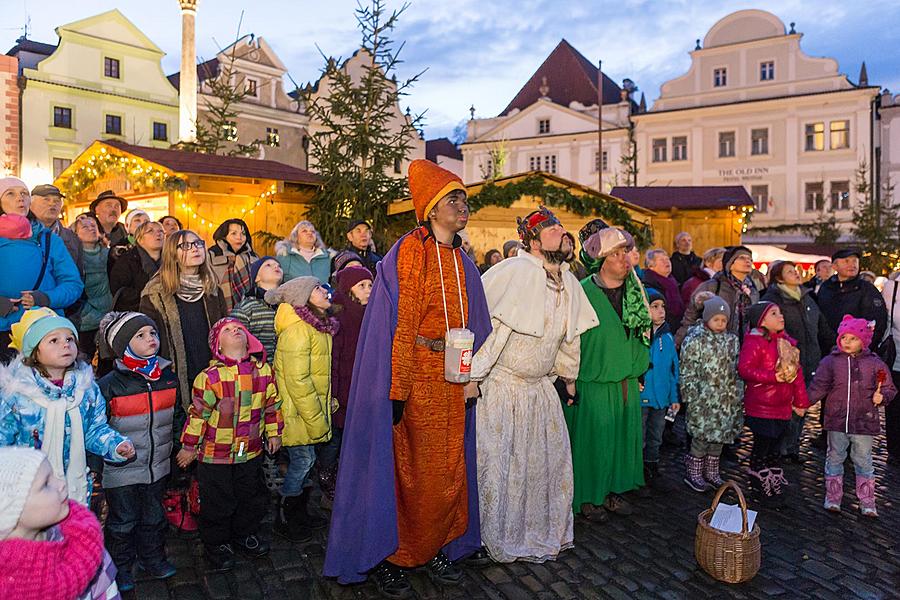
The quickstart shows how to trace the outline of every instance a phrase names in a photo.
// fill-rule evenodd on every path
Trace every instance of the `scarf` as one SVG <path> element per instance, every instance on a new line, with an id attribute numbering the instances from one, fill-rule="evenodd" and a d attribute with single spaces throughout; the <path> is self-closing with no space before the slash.
<path id="1" fill-rule="evenodd" d="M 8 539 L 0 542 L 0 578 L 2 582 L 4 598 L 38 599 L 67 598 L 82 598 L 97 575 L 104 558 L 102 530 L 95 516 L 85 507 L 70 499 L 68 516 L 48 531 L 47 540 Z"/>
<path id="2" fill-rule="evenodd" d="M 643 344 L 649 347 L 651 338 L 652 321 L 649 314 L 649 305 L 644 288 L 635 272 L 632 268 L 623 285 L 624 289 L 622 307 L 622 323 L 628 337 L 638 336 Z M 591 279 L 601 288 L 606 287 L 596 271 Z M 584 258 L 592 259 L 584 253 Z M 602 265 L 602 259 L 597 262 Z"/>
<path id="3" fill-rule="evenodd" d="M 155 260 L 150 256 L 148 252 L 139 245 L 136 245 L 137 253 L 140 259 L 142 270 L 149 276 L 151 276 L 159 270 L 161 259 Z"/>
<path id="4" fill-rule="evenodd" d="M 724 278 L 737 291 L 737 295 L 733 309 L 733 313 L 732 318 L 737 317 L 739 326 L 738 331 L 743 332 L 746 325 L 747 313 L 752 302 L 751 293 L 756 288 L 752 280 L 748 275 L 747 280 L 741 281 L 729 271 L 724 271 Z"/>
<path id="5" fill-rule="evenodd" d="M 306 306 L 294 307 L 295 313 L 304 321 L 320 332 L 334 336 L 338 332 L 339 326 L 338 320 L 332 316 L 328 316 L 324 319 L 315 314 L 311 309 Z"/>
<path id="6" fill-rule="evenodd" d="M 785 284 L 776 284 L 779 290 L 788 298 L 792 299 L 796 301 L 800 301 L 802 294 L 802 289 L 798 286 L 789 286 Z"/>
<path id="7" fill-rule="evenodd" d="M 36 394 L 30 398 L 46 411 L 44 422 L 44 437 L 40 450 L 46 454 L 54 474 L 67 482 L 70 498 L 82 504 L 87 504 L 88 499 L 87 480 L 85 473 L 87 469 L 84 436 L 84 429 L 80 407 L 84 392 L 74 381 L 76 375 L 72 370 L 65 374 L 65 380 L 72 381 L 71 396 L 66 396 L 64 385 L 60 397 L 55 399 L 43 394 Z M 66 433 L 66 414 L 70 422 L 69 463 L 67 470 L 64 465 L 63 456 L 64 442 Z M 37 371 L 32 369 L 33 377 L 41 377 Z"/>
<path id="8" fill-rule="evenodd" d="M 147 379 L 151 381 L 156 381 L 161 377 L 161 372 L 158 354 L 148 358 L 141 357 L 133 353 L 129 345 L 126 349 L 124 355 L 121 360 L 122 364 L 129 370 L 142 375 Z"/>
<path id="9" fill-rule="evenodd" d="M 189 275 L 182 273 L 178 290 L 175 295 L 182 300 L 189 303 L 195 302 L 201 299 L 205 293 L 205 288 L 200 275 Z"/>

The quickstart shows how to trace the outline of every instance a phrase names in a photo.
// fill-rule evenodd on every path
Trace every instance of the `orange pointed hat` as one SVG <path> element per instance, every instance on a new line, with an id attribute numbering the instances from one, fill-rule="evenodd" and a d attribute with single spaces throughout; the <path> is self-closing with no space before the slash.
<path id="1" fill-rule="evenodd" d="M 422 222 L 426 220 L 426 216 L 442 197 L 455 190 L 467 191 L 462 181 L 457 175 L 428 160 L 418 159 L 411 162 L 408 171 L 408 177 L 409 187 L 415 209 L 417 221 Z"/>

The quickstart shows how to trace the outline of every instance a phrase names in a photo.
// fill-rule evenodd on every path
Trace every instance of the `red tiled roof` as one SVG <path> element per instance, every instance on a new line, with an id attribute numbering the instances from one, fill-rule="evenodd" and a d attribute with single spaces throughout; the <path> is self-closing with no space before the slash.
<path id="1" fill-rule="evenodd" d="M 197 73 L 198 83 L 218 76 L 220 67 L 218 58 L 213 58 L 197 65 Z M 176 89 L 180 89 L 180 72 L 176 72 L 166 77 Z"/>
<path id="2" fill-rule="evenodd" d="M 610 191 L 611 195 L 652 210 L 666 210 L 671 208 L 692 209 L 706 209 L 727 208 L 731 206 L 745 206 L 755 204 L 743 186 L 661 186 L 629 187 L 617 186 Z"/>
<path id="3" fill-rule="evenodd" d="M 568 107 L 572 101 L 577 101 L 586 106 L 596 105 L 598 96 L 597 88 L 598 68 L 587 59 L 563 38 L 500 115 L 504 115 L 517 108 L 523 110 L 534 103 L 542 97 L 540 90 L 545 76 L 549 90 L 548 97 L 555 103 Z M 603 104 L 618 104 L 621 100 L 621 88 L 603 74 Z"/>
<path id="4" fill-rule="evenodd" d="M 447 137 L 444 137 L 426 141 L 426 158 L 431 161 L 437 163 L 437 156 L 443 156 L 460 160 L 464 159 L 461 152 Z"/>
<path id="5" fill-rule="evenodd" d="M 103 143 L 180 173 L 201 174 L 277 180 L 297 183 L 320 184 L 319 176 L 311 172 L 275 161 L 240 157 L 222 156 L 198 153 L 181 150 L 163 149 L 133 145 L 113 140 L 103 141 Z"/>

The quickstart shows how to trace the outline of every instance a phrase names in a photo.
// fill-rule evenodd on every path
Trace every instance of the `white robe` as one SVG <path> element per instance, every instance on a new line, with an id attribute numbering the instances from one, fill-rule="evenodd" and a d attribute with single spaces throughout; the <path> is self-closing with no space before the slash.
<path id="1" fill-rule="evenodd" d="M 579 370 L 580 334 L 598 323 L 578 280 L 565 269 L 562 292 L 547 280 L 541 261 L 520 251 L 520 256 L 492 267 L 483 277 L 494 329 L 473 360 L 472 378 L 481 382 L 482 396 L 476 407 L 477 425 L 478 473 L 482 541 L 493 559 L 502 563 L 520 560 L 539 562 L 555 559 L 559 552 L 573 546 L 573 481 L 570 442 L 558 394 L 552 384 L 558 376 L 575 380 Z"/>

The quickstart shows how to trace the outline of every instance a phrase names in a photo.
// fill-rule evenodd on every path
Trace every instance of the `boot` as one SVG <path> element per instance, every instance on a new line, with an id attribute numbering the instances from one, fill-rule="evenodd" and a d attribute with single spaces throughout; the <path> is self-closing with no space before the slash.
<path id="1" fill-rule="evenodd" d="M 875 518 L 878 516 L 875 503 L 875 493 L 874 476 L 869 477 L 858 475 L 856 477 L 856 491 L 860 506 L 860 509 L 863 516 Z"/>
<path id="2" fill-rule="evenodd" d="M 369 573 L 369 577 L 375 583 L 376 587 L 383 597 L 394 599 L 404 599 L 413 597 L 413 590 L 409 582 L 406 571 L 387 561 L 382 561 Z"/>
<path id="3" fill-rule="evenodd" d="M 336 463 L 330 467 L 320 469 L 318 473 L 318 481 L 322 494 L 320 504 L 322 508 L 330 511 L 333 505 L 335 490 L 338 463 Z"/>
<path id="4" fill-rule="evenodd" d="M 824 506 L 826 510 L 837 513 L 840 512 L 843 493 L 843 475 L 835 475 L 833 476 L 826 476 L 825 481 L 826 492 Z"/>
<path id="5" fill-rule="evenodd" d="M 725 484 L 720 475 L 720 458 L 717 456 L 708 456 L 703 457 L 703 479 L 716 489 Z"/>
<path id="6" fill-rule="evenodd" d="M 703 458 L 688 454 L 685 458 L 686 464 L 686 476 L 683 481 L 693 490 L 697 492 L 703 492 L 707 491 L 708 487 L 702 473 L 703 467 Z"/>
<path id="7" fill-rule="evenodd" d="M 310 541 L 312 538 L 312 532 L 310 528 L 305 526 L 300 515 L 300 496 L 292 497 L 288 497 L 280 496 L 278 508 L 275 523 L 273 528 L 275 533 L 293 542 L 301 543 Z"/>
<path id="8" fill-rule="evenodd" d="M 299 498 L 299 503 L 298 514 L 305 526 L 311 529 L 321 529 L 328 526 L 329 520 L 310 513 L 309 508 L 309 502 L 311 495 L 311 487 L 304 487 Z"/>
<path id="9" fill-rule="evenodd" d="M 772 475 L 772 482 L 774 494 L 777 496 L 781 496 L 784 492 L 784 490 L 789 484 L 784 475 L 783 469 L 779 467 L 770 467 L 769 470 Z"/>

